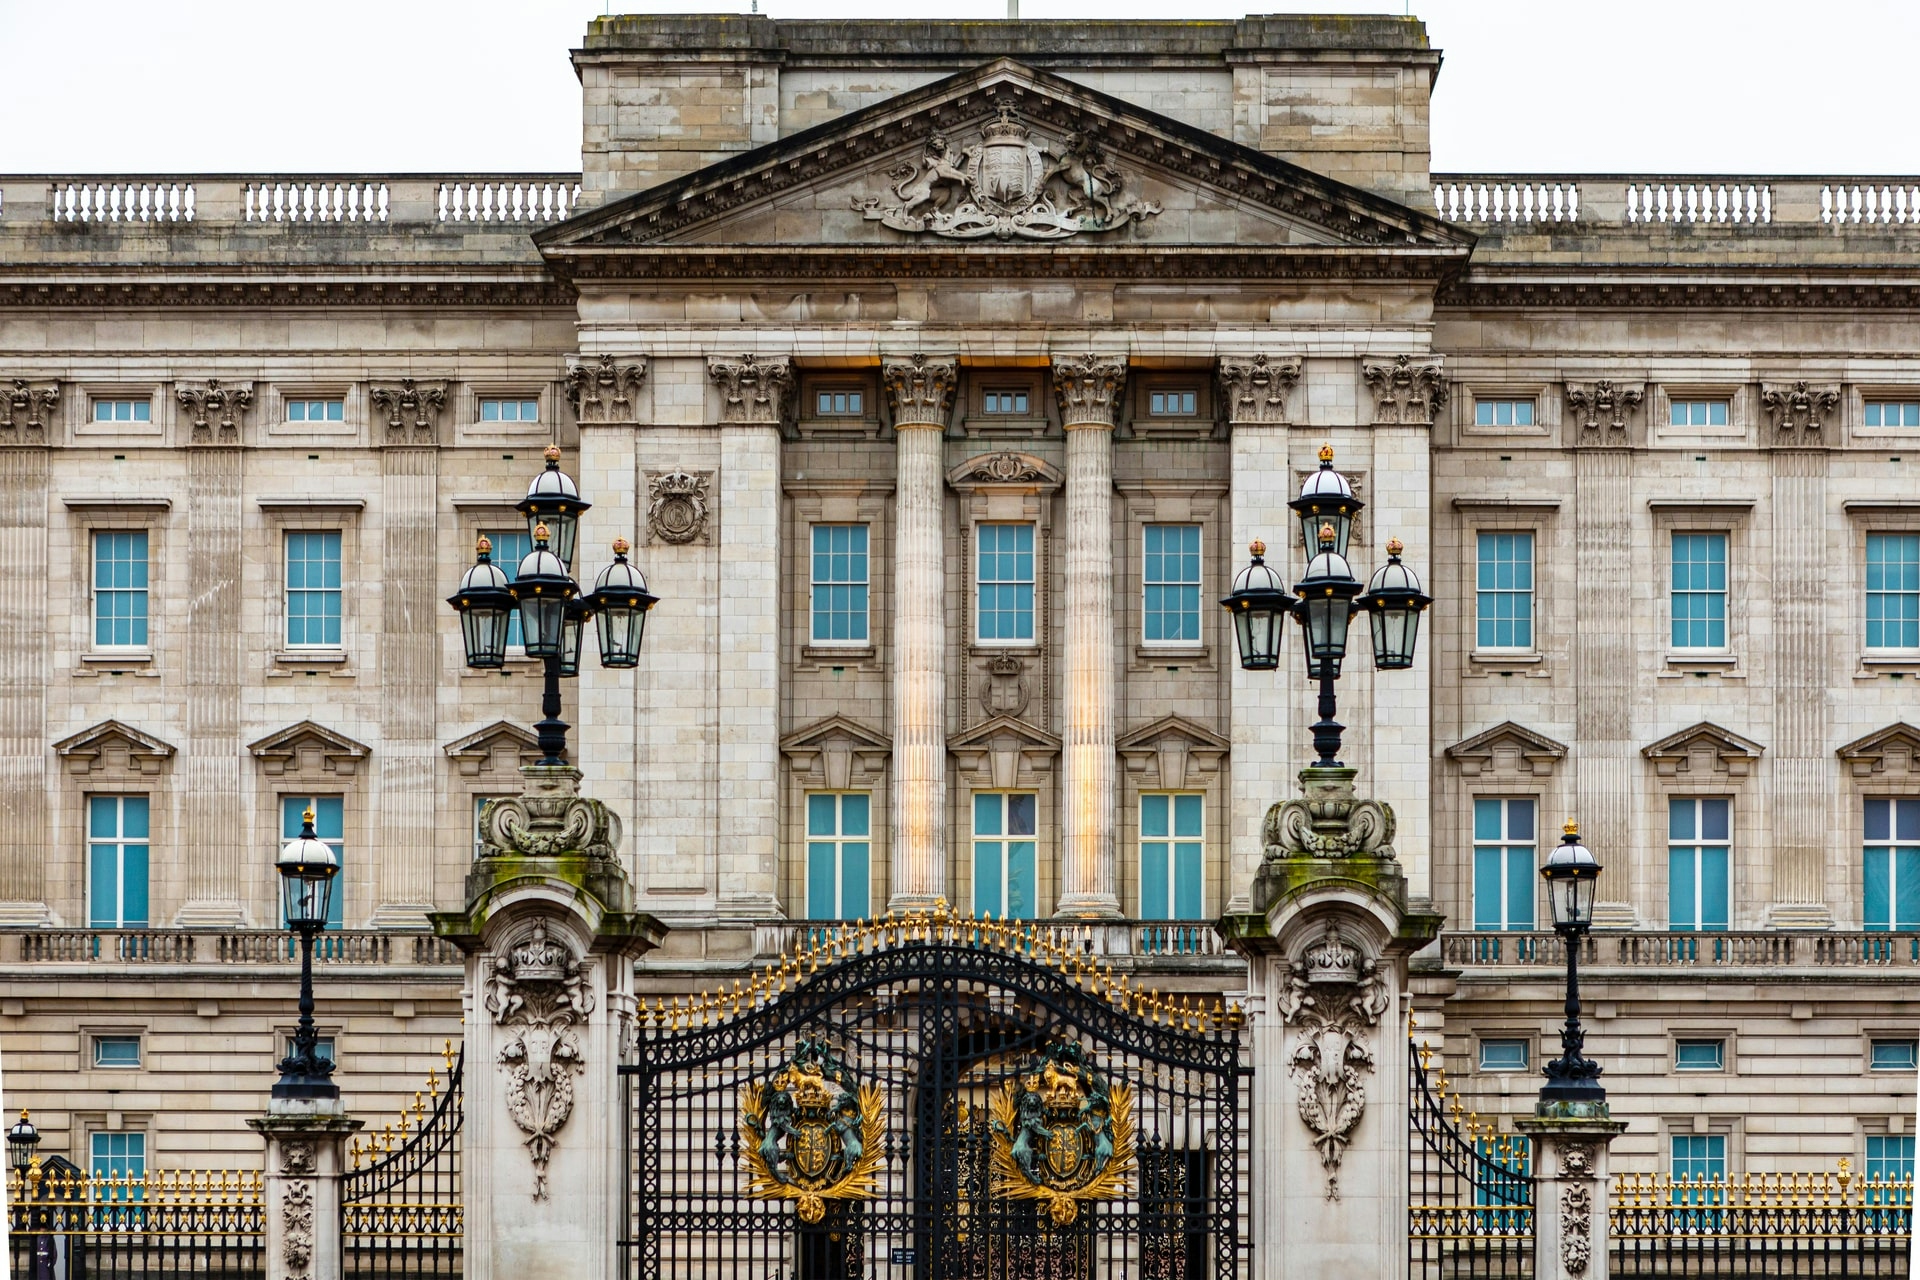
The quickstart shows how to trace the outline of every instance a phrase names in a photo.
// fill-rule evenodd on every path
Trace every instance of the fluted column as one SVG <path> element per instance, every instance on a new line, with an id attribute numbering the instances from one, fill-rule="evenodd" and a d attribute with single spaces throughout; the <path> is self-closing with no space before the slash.
<path id="1" fill-rule="evenodd" d="M 0 623 L 0 925 L 29 926 L 48 923 L 46 863 L 49 842 L 47 696 L 49 665 L 46 620 L 29 607 L 14 607 Z M 48 563 L 47 540 L 50 469 L 47 429 L 58 394 L 57 384 L 39 384 L 22 409 L 0 405 L 0 580 L 17 603 L 32 600 Z"/>
<path id="2" fill-rule="evenodd" d="M 1126 369 L 1125 357 L 1090 355 L 1053 360 L 1053 381 L 1067 439 L 1064 664 L 1065 670 L 1062 887 L 1056 915 L 1082 917 L 1119 915 L 1115 858 L 1116 754 L 1113 635 L 1112 428 Z"/>
<path id="3" fill-rule="evenodd" d="M 957 381 L 957 360 L 915 354 L 910 360 L 886 363 L 882 372 L 895 417 L 896 457 L 892 703 L 893 752 L 890 910 L 928 908 L 947 893 L 945 668 L 946 660 L 944 501 L 942 442 Z"/>

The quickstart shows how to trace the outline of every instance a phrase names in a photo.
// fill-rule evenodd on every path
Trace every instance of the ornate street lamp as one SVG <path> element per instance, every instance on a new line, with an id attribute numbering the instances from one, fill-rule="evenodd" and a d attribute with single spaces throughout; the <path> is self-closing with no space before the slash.
<path id="1" fill-rule="evenodd" d="M 615 561 L 598 576 L 594 591 L 583 596 L 571 570 L 579 514 L 592 506 L 580 496 L 572 478 L 559 469 L 560 449 L 550 445 L 545 452 L 546 465 L 516 508 L 528 516 L 534 547 L 520 562 L 511 580 L 490 561 L 490 546 L 483 536 L 478 547 L 478 559 L 448 603 L 461 614 L 467 665 L 482 669 L 504 667 L 508 616 L 517 607 L 526 655 L 544 661 L 542 719 L 535 724 L 542 765 L 566 765 L 566 722 L 561 719 L 560 679 L 578 676 L 588 619 L 598 618 L 601 666 L 611 668 L 636 667 L 646 613 L 659 599 L 647 591 L 644 576 L 626 561 L 627 540 L 615 540 Z"/>
<path id="2" fill-rule="evenodd" d="M 1333 449 L 1326 445 L 1319 452 L 1321 467 L 1304 483 L 1299 497 L 1288 504 L 1302 521 L 1303 548 L 1309 560 L 1306 575 L 1293 587 L 1299 598 L 1289 595 L 1263 559 L 1264 544 L 1252 544 L 1253 562 L 1235 578 L 1235 591 L 1220 601 L 1235 620 L 1241 665 L 1248 670 L 1273 670 L 1279 665 L 1278 618 L 1290 611 L 1300 620 L 1309 678 L 1319 683 L 1318 720 L 1312 727 L 1317 767 L 1335 767 L 1344 728 L 1337 722 L 1335 684 L 1342 670 L 1353 612 L 1364 611 L 1371 615 L 1375 666 L 1383 671 L 1412 667 L 1417 643 L 1419 616 L 1433 601 L 1421 591 L 1418 577 L 1399 560 L 1404 546 L 1396 539 L 1388 541 L 1389 560 L 1363 588 L 1346 557 L 1354 517 L 1363 505 L 1344 476 L 1332 469 Z"/>
<path id="3" fill-rule="evenodd" d="M 1542 1103 L 1603 1103 L 1606 1095 L 1598 1080 L 1603 1068 L 1583 1055 L 1584 1033 L 1579 1019 L 1578 956 L 1581 941 L 1591 927 L 1596 884 L 1601 867 L 1589 850 L 1580 843 L 1576 824 L 1570 821 L 1565 825 L 1562 843 L 1555 848 L 1540 869 L 1546 885 L 1555 928 L 1565 944 L 1567 959 L 1567 988 L 1561 1057 L 1545 1064 L 1544 1073 L 1548 1081 L 1539 1094 Z"/>
<path id="4" fill-rule="evenodd" d="M 299 1020 L 290 1053 L 279 1065 L 280 1077 L 272 1089 L 272 1097 L 292 1099 L 335 1099 L 340 1093 L 331 1078 L 335 1063 L 318 1053 L 313 1013 L 312 959 L 315 935 L 326 927 L 339 862 L 331 847 L 315 835 L 313 809 L 304 811 L 302 832 L 284 846 L 275 864 L 282 881 L 284 911 L 287 925 L 300 935 L 302 960 Z"/>
<path id="5" fill-rule="evenodd" d="M 8 1159 L 9 1167 L 22 1181 L 22 1186 L 34 1159 L 34 1152 L 41 1139 L 37 1130 L 30 1121 L 28 1111 L 22 1109 L 18 1120 L 7 1132 Z"/>

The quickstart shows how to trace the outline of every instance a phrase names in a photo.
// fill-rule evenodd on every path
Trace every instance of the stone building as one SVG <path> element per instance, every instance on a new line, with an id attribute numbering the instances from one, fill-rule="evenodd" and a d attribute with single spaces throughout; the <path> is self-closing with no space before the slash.
<path id="1" fill-rule="evenodd" d="M 467 671 L 445 597 L 484 533 L 509 564 L 529 546 L 514 505 L 553 441 L 590 501 L 574 573 L 586 580 L 623 535 L 659 597 L 637 672 L 583 668 L 566 706 L 588 790 L 618 811 L 641 905 L 673 928 L 642 988 L 693 992 L 780 952 L 805 921 L 933 905 L 1031 917 L 1162 988 L 1232 993 L 1242 972 L 1205 923 L 1246 901 L 1268 806 L 1292 794 L 1314 710 L 1297 653 L 1275 674 L 1243 672 L 1215 605 L 1258 538 L 1291 580 L 1304 568 L 1291 499 L 1327 443 L 1366 504 L 1352 544 L 1363 574 L 1398 536 L 1437 599 L 1416 668 L 1378 676 L 1357 656 L 1341 682 L 1348 762 L 1399 818 L 1394 844 L 1414 888 L 1450 920 L 1406 1012 L 1488 1117 L 1526 1111 L 1559 1018 L 1560 971 L 1535 867 L 1568 816 L 1607 866 L 1588 992 L 1629 1169 L 1763 1171 L 1910 1163 L 1920 879 L 1920 382 L 1914 180 L 1431 175 L 1427 105 L 1441 57 L 1415 19 L 1275 17 L 1229 22 L 829 22 L 693 17 L 596 19 L 573 58 L 585 93 L 581 174 L 0 179 L 0 573 L 17 607 L 0 620 L 0 1040 L 12 1095 L 70 1159 L 203 1166 L 258 1160 L 240 1117 L 259 1111 L 292 1011 L 292 965 L 277 923 L 272 854 L 309 802 L 346 867 L 319 993 L 351 1106 L 376 1117 L 405 1105 L 460 1024 L 457 956 L 422 931 L 427 911 L 458 904 L 478 804 L 513 791 L 532 751 L 537 665 Z"/>

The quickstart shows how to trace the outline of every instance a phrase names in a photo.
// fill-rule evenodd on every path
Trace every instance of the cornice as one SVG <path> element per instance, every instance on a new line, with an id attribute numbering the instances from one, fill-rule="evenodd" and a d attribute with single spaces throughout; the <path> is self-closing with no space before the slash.
<path id="1" fill-rule="evenodd" d="M 1479 268 L 1441 283 L 1435 298 L 1437 308 L 1505 308 L 1538 310 L 1561 308 L 1668 309 L 1920 309 L 1920 274 L 1903 269 L 1865 269 L 1854 275 L 1799 272 L 1775 268 L 1733 273 L 1721 267 L 1682 268 L 1653 272 L 1625 264 L 1610 276 L 1585 267 L 1558 277 L 1532 268 L 1524 277 L 1497 275 Z"/>
<path id="2" fill-rule="evenodd" d="M 550 277 L 484 280 L 395 279 L 291 280 L 208 279 L 179 274 L 162 277 L 70 278 L 52 275 L 23 279 L 0 278 L 0 308 L 81 307 L 134 307 L 383 306 L 453 306 L 574 308 L 578 296 L 570 284 Z"/>

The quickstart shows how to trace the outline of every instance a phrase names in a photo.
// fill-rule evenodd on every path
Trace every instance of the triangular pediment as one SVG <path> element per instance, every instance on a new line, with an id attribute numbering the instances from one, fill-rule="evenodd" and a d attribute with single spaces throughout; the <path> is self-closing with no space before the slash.
<path id="1" fill-rule="evenodd" d="M 1663 777 L 1705 770 L 1744 777 L 1765 750 L 1762 745 L 1711 722 L 1703 721 L 1664 738 L 1642 749 L 1642 754 L 1654 763 Z"/>
<path id="2" fill-rule="evenodd" d="M 175 748 L 162 740 L 116 720 L 108 719 L 54 743 L 53 750 L 63 758 L 69 770 L 76 774 L 87 774 L 103 770 L 116 770 L 149 774 L 157 773 L 167 759 L 175 754 Z"/>
<path id="3" fill-rule="evenodd" d="M 272 775 L 297 772 L 351 775 L 370 750 L 368 746 L 309 720 L 299 722 L 248 744 L 249 751 L 260 760 L 265 771 Z"/>
<path id="4" fill-rule="evenodd" d="M 1567 754 L 1568 746 L 1512 721 L 1506 721 L 1447 748 L 1445 754 L 1459 765 L 1463 774 L 1473 776 L 1485 773 L 1521 776 L 1550 776 L 1557 762 Z"/>
<path id="5" fill-rule="evenodd" d="M 806 784 L 836 791 L 871 787 L 879 780 L 891 756 L 891 743 L 887 735 L 843 714 L 835 714 L 790 733 L 780 740 L 779 747 L 791 770 Z"/>
<path id="6" fill-rule="evenodd" d="M 823 750 L 833 746 L 852 750 L 890 752 L 890 740 L 886 735 L 847 716 L 836 714 L 796 730 L 780 740 L 779 747 L 783 753 Z"/>
<path id="7" fill-rule="evenodd" d="M 1891 774 L 1910 778 L 1920 776 L 1920 730 L 1904 722 L 1897 722 L 1840 747 L 1837 753 L 1855 777 Z"/>
<path id="8" fill-rule="evenodd" d="M 1169 714 L 1121 735 L 1116 742 L 1116 749 L 1123 753 L 1131 751 L 1150 751 L 1168 741 L 1181 741 L 1190 748 L 1225 752 L 1230 749 L 1230 740 L 1194 721 L 1176 714 Z"/>
<path id="9" fill-rule="evenodd" d="M 1115 746 L 1129 774 L 1141 785 L 1178 791 L 1200 783 L 1206 776 L 1216 773 L 1231 747 L 1230 740 L 1196 722 L 1176 714 L 1168 714 L 1119 736 Z"/>
<path id="10" fill-rule="evenodd" d="M 1050 754 L 1058 751 L 1063 743 L 1059 737 L 1015 717 L 1003 714 L 994 716 L 970 728 L 950 736 L 948 743 L 951 750 L 999 750 L 1037 751 Z"/>
<path id="11" fill-rule="evenodd" d="M 502 719 L 444 744 L 443 750 L 465 776 L 476 776 L 484 772 L 497 772 L 503 768 L 510 770 L 539 759 L 538 737 L 533 730 Z"/>
<path id="12" fill-rule="evenodd" d="M 1431 274 L 1468 255 L 1474 237 L 1426 214 L 1015 60 L 1003 58 L 903 93 L 547 228 L 533 239 L 561 271 L 614 274 L 622 252 L 648 257 L 650 273 L 715 269 L 694 255 L 659 251 L 695 249 L 941 254 L 1110 248 L 1160 253 L 1184 248 L 1266 252 L 1364 251 L 1357 260 L 1432 256 Z M 1400 260 L 1393 273 L 1404 277 L 1421 271 Z"/>

